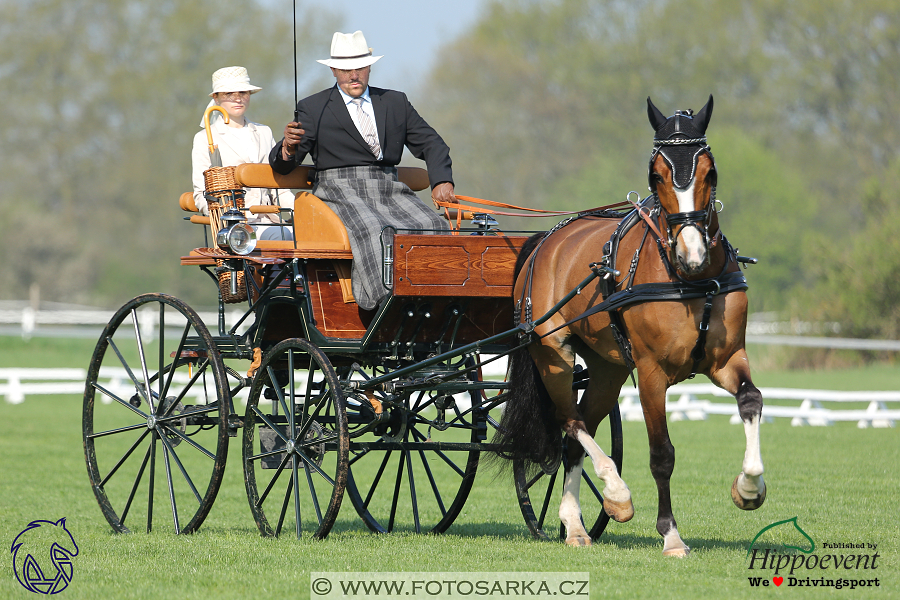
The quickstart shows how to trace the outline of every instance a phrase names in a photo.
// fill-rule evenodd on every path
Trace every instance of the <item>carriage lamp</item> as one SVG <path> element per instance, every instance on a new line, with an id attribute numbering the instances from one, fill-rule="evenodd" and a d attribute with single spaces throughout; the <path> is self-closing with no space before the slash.
<path id="1" fill-rule="evenodd" d="M 490 214 L 482 213 L 477 213 L 473 215 L 473 225 L 477 227 L 481 230 L 481 234 L 490 230 L 494 227 L 498 225 L 498 223 Z"/>
<path id="2" fill-rule="evenodd" d="M 219 231 L 216 238 L 216 243 L 222 250 L 229 249 L 234 253 L 240 255 L 246 255 L 250 253 L 255 249 L 257 241 L 255 232 L 252 227 L 247 224 L 244 215 L 238 210 L 234 209 L 230 209 L 221 216 L 222 223 L 222 227 Z"/>

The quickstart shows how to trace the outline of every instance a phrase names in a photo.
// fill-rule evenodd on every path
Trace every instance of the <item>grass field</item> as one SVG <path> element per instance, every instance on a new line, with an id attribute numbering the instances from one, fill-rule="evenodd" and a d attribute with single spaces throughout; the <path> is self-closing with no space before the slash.
<path id="1" fill-rule="evenodd" d="M 81 400 L 77 397 L 30 397 L 21 405 L 0 404 L 0 538 L 9 544 L 31 520 L 67 518 L 67 525 L 79 547 L 72 584 L 62 593 L 71 598 L 186 598 L 309 597 L 310 571 L 449 572 L 554 571 L 590 572 L 592 598 L 754 598 L 774 593 L 796 598 L 900 598 L 897 498 L 900 487 L 900 435 L 896 429 L 858 429 L 850 422 L 822 428 L 792 428 L 785 418 L 763 425 L 762 450 L 769 490 L 767 502 L 759 511 L 743 513 L 732 506 L 728 488 L 739 469 L 744 450 L 743 431 L 723 417 L 701 422 L 683 421 L 669 425 L 678 461 L 672 483 L 673 503 L 681 534 L 693 551 L 686 560 L 662 558 L 662 539 L 655 533 L 656 491 L 649 469 L 644 424 L 624 422 L 625 454 L 623 477 L 632 489 L 637 514 L 628 524 L 612 524 L 592 548 L 571 549 L 560 543 L 532 541 L 519 512 L 510 478 L 482 470 L 460 517 L 445 536 L 404 533 L 376 536 L 366 530 L 346 498 L 333 533 L 324 541 L 259 538 L 245 496 L 238 443 L 232 439 L 224 482 L 212 512 L 199 533 L 178 538 L 170 533 L 171 524 L 161 520 L 152 534 L 114 535 L 102 516 L 88 484 L 81 438 Z M 766 573 L 748 570 L 747 546 L 764 526 L 793 517 L 817 543 L 877 543 L 879 558 L 877 571 L 809 572 L 811 577 L 879 578 L 880 587 L 853 590 L 750 587 L 747 576 Z M 757 385 L 850 389 L 900 389 L 899 369 L 885 366 L 841 371 L 756 373 Z M 93 344 L 89 341 L 0 338 L 0 366 L 86 367 Z M 15 579 L 10 559 L 5 561 L 0 586 L 1 598 L 32 597 Z"/>

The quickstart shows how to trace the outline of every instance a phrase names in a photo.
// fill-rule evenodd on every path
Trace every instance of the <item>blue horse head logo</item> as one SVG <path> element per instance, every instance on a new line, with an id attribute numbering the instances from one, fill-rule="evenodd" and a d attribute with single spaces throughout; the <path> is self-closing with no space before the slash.
<path id="1" fill-rule="evenodd" d="M 67 587 L 73 576 L 73 558 L 80 552 L 70 532 L 66 528 L 65 517 L 55 522 L 42 520 L 33 521 L 14 540 L 11 549 L 16 577 L 22 586 L 32 592 L 43 594 L 56 594 Z"/>

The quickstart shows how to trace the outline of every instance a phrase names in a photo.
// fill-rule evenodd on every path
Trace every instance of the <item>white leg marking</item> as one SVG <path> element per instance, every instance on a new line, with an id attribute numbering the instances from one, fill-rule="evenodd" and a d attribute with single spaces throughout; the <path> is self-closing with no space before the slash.
<path id="1" fill-rule="evenodd" d="M 747 499 L 756 498 L 765 486 L 762 476 L 764 469 L 761 457 L 760 446 L 760 416 L 755 416 L 749 422 L 744 420 L 744 427 L 746 439 L 746 445 L 745 454 L 742 466 L 742 474 L 739 478 L 737 487 L 741 496 Z"/>
<path id="2" fill-rule="evenodd" d="M 630 491 L 628 487 L 618 474 L 615 464 L 602 450 L 586 431 L 580 430 L 577 434 L 577 438 L 591 459 L 596 475 L 606 484 L 603 492 L 604 496 L 615 502 L 625 502 L 631 499 Z"/>
<path id="3" fill-rule="evenodd" d="M 687 556 L 690 551 L 690 549 L 682 540 L 676 528 L 674 528 L 664 535 L 664 545 L 663 554 L 666 556 L 673 556 L 682 557 Z"/>
<path id="4" fill-rule="evenodd" d="M 559 517 L 566 528 L 567 536 L 567 541 L 577 537 L 585 540 L 589 537 L 582 523 L 579 498 L 580 482 L 583 465 L 583 458 L 565 476 L 563 495 L 559 510 Z"/>

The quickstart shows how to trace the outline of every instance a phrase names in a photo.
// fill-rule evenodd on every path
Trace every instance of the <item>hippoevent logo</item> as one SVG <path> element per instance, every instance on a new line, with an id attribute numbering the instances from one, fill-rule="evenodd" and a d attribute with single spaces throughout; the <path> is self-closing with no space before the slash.
<path id="1" fill-rule="evenodd" d="M 824 542 L 818 546 L 811 536 L 804 531 L 797 522 L 797 516 L 765 526 L 754 538 L 747 550 L 748 570 L 753 572 L 748 578 L 750 587 L 759 587 L 816 588 L 855 589 L 859 587 L 880 587 L 880 582 L 874 571 L 879 567 L 877 544 L 870 542 Z"/>
<path id="2" fill-rule="evenodd" d="M 73 559 L 79 551 L 72 535 L 66 528 L 66 519 L 62 518 L 55 522 L 42 520 L 32 521 L 13 541 L 11 550 L 15 575 L 20 584 L 31 592 L 42 594 L 56 594 L 65 589 L 73 577 Z"/>

